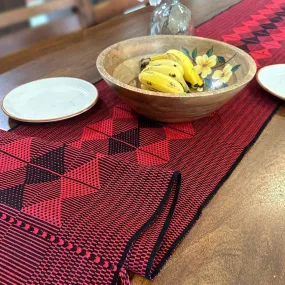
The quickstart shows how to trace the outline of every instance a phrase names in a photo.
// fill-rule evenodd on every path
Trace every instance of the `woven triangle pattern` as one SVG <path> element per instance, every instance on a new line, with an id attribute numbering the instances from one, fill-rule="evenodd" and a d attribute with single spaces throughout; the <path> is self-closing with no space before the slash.
<path id="1" fill-rule="evenodd" d="M 0 141 L 1 169 L 1 181 L 0 202 L 15 208 L 56 226 L 61 226 L 62 221 L 61 216 L 62 207 L 61 206 L 65 199 L 70 199 L 92 193 L 96 193 L 100 188 L 99 168 L 98 161 L 99 157 L 94 154 L 83 155 L 82 152 L 72 153 L 70 147 L 60 145 L 56 143 L 47 144 L 46 142 L 32 138 L 22 138 L 12 134 L 8 134 L 2 132 L 2 137 L 7 139 Z M 78 182 L 82 187 L 71 188 L 74 182 Z M 18 176 L 14 180 L 12 176 Z M 79 183 L 84 180 L 84 184 Z M 64 158 L 68 155 L 68 159 Z"/>
<path id="2" fill-rule="evenodd" d="M 165 164 L 170 160 L 169 147 L 172 141 L 179 140 L 187 140 L 192 138 L 195 134 L 194 126 L 191 123 L 186 126 L 181 126 L 178 124 L 166 124 L 155 122 L 139 116 L 132 111 L 126 104 L 120 103 L 113 108 L 111 117 L 96 123 L 92 123 L 84 127 L 81 137 L 76 141 L 71 143 L 72 146 L 79 148 L 87 149 L 91 151 L 95 149 L 103 154 L 123 159 L 131 153 L 136 158 L 136 162 L 140 165 L 152 166 Z"/>
<path id="3" fill-rule="evenodd" d="M 26 139 L 12 133 L 0 131 L 0 153 L 3 158 L 0 162 L 0 231 L 2 238 L 0 242 L 1 248 L 16 248 L 18 253 L 14 254 L 9 250 L 0 252 L 0 261 L 6 260 L 5 265 L 6 270 L 0 272 L 0 280 L 4 280 L 10 283 L 25 284 L 29 283 L 42 284 L 43 280 L 48 284 L 84 284 L 94 283 L 109 284 L 120 277 L 125 280 L 122 257 L 142 231 L 143 227 L 148 228 L 165 207 L 169 212 L 174 206 L 173 197 L 178 190 L 168 186 L 174 178 L 173 172 L 164 172 L 111 160 L 100 153 L 91 153 L 68 146 L 51 143 L 35 138 Z M 171 219 L 165 214 L 159 219 L 162 221 L 157 230 L 162 233 L 164 221 Z M 143 200 L 146 196 L 152 198 L 148 201 Z M 133 177 L 129 180 L 129 173 L 133 173 Z M 142 209 L 139 214 L 136 209 Z"/>
<path id="4" fill-rule="evenodd" d="M 282 42 L 285 42 L 285 28 L 284 24 L 285 16 L 285 10 L 283 6 L 284 2 L 283 0 L 275 0 L 265 6 L 261 9 L 257 9 L 256 13 L 252 15 L 246 20 L 241 22 L 240 26 L 234 28 L 233 33 L 227 34 L 222 36 L 223 40 L 228 43 L 233 44 L 241 48 L 250 54 L 256 61 L 259 67 L 263 66 L 266 62 L 266 60 L 272 57 L 272 53 L 271 50 L 276 49 L 283 49 Z"/>

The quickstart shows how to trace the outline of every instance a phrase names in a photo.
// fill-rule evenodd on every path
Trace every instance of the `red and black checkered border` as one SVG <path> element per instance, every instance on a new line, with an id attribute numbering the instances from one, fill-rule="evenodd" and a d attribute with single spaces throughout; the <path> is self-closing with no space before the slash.
<path id="1" fill-rule="evenodd" d="M 111 270 L 115 272 L 119 271 L 117 265 L 115 265 L 94 254 L 89 252 L 88 250 L 84 249 L 79 246 L 69 242 L 52 234 L 47 231 L 37 227 L 31 224 L 16 218 L 12 217 L 12 216 L 0 211 L 0 220 L 4 221 L 29 233 L 43 239 L 47 241 L 55 244 L 73 252 L 91 261 L 93 261 L 97 264 L 102 266 L 106 269 Z"/>

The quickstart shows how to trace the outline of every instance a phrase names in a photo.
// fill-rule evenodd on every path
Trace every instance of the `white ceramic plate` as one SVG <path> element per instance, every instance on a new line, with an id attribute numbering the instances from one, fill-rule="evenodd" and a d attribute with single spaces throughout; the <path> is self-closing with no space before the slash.
<path id="1" fill-rule="evenodd" d="M 3 101 L 2 106 L 3 111 L 10 117 L 17 120 L 25 122 L 52 122 L 67 119 L 83 113 L 95 105 L 98 99 L 98 92 L 95 86 L 83 80 L 74 78 L 66 78 L 56 78 L 44 79 L 28 83 L 18 87 L 6 95 Z"/>
<path id="2" fill-rule="evenodd" d="M 284 100 L 285 100 L 285 64 L 277 64 L 279 65 L 274 65 L 263 67 L 265 68 L 260 69 L 257 75 L 257 79 L 260 85 L 266 90 L 270 93 Z"/>

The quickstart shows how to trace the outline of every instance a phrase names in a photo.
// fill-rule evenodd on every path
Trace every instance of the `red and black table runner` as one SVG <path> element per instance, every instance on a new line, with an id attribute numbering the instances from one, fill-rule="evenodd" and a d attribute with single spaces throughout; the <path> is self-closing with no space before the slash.
<path id="1" fill-rule="evenodd" d="M 97 84 L 101 98 L 95 108 L 76 118 L 57 123 L 38 125 L 22 125 L 10 132 L 0 132 L 0 284 L 85 284 L 116 284 L 119 278 L 125 284 L 129 283 L 127 269 L 150 279 L 156 276 L 179 243 L 199 218 L 202 210 L 231 173 L 248 149 L 256 140 L 281 103 L 260 88 L 255 80 L 233 100 L 214 114 L 202 120 L 184 124 L 165 124 L 149 120 L 136 114 L 114 94 L 104 82 Z M 285 0 L 263 0 L 257 1 L 245 0 L 198 28 L 197 35 L 224 41 L 242 48 L 254 57 L 259 67 L 285 61 Z"/>

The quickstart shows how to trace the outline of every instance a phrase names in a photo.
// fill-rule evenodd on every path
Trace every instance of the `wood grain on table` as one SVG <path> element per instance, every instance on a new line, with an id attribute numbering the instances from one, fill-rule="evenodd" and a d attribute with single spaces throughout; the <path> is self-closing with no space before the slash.
<path id="1" fill-rule="evenodd" d="M 261 136 L 203 212 L 201 217 L 166 265 L 159 276 L 152 283 L 138 276 L 133 276 L 132 285 L 146 285 L 151 284 L 162 285 L 285 285 L 285 224 L 284 220 L 285 212 L 285 109 L 283 105 L 264 131 Z M 151 8 L 147 8 L 140 11 L 120 17 L 84 31 L 79 32 L 50 41 L 43 42 L 23 51 L 0 60 L 0 99 L 9 91 L 21 84 L 37 79 L 58 76 L 68 76 L 81 78 L 94 83 L 101 79 L 95 65 L 97 56 L 104 48 L 118 41 L 146 34 L 146 29 L 151 12 Z M 217 1 L 203 0 L 194 0 L 193 8 L 197 23 L 202 23 L 240 0 L 221 0 Z M 0 128 L 7 129 L 16 123 L 11 121 L 2 113 L 0 113 Z"/>

